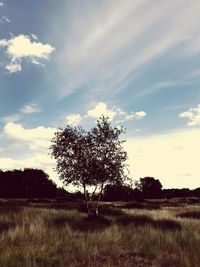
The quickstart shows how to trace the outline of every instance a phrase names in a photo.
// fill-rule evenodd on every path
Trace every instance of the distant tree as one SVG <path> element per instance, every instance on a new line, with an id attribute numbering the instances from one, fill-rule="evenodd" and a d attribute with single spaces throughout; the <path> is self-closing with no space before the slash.
<path id="1" fill-rule="evenodd" d="M 104 196 L 104 200 L 109 201 L 123 201 L 123 200 L 127 201 L 128 200 L 132 200 L 134 196 L 134 191 L 130 186 L 122 184 L 109 184 L 105 186 L 104 193 L 103 198 Z"/>
<path id="2" fill-rule="evenodd" d="M 165 189 L 162 191 L 163 197 L 170 199 L 171 198 L 179 198 L 188 197 L 192 196 L 192 191 L 190 189 L 186 188 L 179 189 L 175 188 L 170 188 L 172 189 Z"/>
<path id="3" fill-rule="evenodd" d="M 147 197 L 154 198 L 161 197 L 162 189 L 162 185 L 159 180 L 152 177 L 143 177 L 145 178 L 140 178 L 140 180 L 139 181 L 135 183 L 136 189 L 138 189 L 143 195 L 143 197 L 149 198 Z"/>
<path id="4" fill-rule="evenodd" d="M 198 197 L 200 197 L 200 188 L 197 188 L 193 190 L 193 196 Z"/>
<path id="5" fill-rule="evenodd" d="M 56 195 L 56 192 L 57 188 L 55 183 L 51 180 L 49 178 L 48 174 L 43 171 L 44 170 L 38 169 L 26 168 L 28 169 L 24 169 L 22 177 L 23 177 L 24 190 L 25 190 L 27 197 L 39 197 L 37 198 L 44 197 L 51 197 Z"/>
<path id="6" fill-rule="evenodd" d="M 99 203 L 104 189 L 107 184 L 123 183 L 126 178 L 124 170 L 126 166 L 125 162 L 127 158 L 127 154 L 123 149 L 122 145 L 123 141 L 119 139 L 120 134 L 125 131 L 121 128 L 111 126 L 108 118 L 103 116 L 97 121 L 97 125 L 89 131 L 85 131 L 82 127 L 72 127 L 68 125 L 65 129 L 61 129 L 57 132 L 52 140 L 51 150 L 51 154 L 57 161 L 57 166 L 56 168 L 60 178 L 65 184 L 72 184 L 76 186 L 81 186 L 83 189 L 87 205 L 88 215 L 97 215 Z M 88 194 L 88 188 L 92 188 L 94 189 L 92 193 Z"/>

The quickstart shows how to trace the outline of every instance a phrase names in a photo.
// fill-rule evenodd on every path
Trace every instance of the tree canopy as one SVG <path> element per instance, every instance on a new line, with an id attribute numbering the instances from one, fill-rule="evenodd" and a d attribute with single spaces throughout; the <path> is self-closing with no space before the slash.
<path id="1" fill-rule="evenodd" d="M 141 192 L 142 192 L 145 197 L 151 197 L 155 198 L 161 196 L 162 189 L 162 185 L 159 180 L 152 177 L 143 177 L 145 178 L 140 178 L 140 180 L 135 184 L 137 189 Z"/>

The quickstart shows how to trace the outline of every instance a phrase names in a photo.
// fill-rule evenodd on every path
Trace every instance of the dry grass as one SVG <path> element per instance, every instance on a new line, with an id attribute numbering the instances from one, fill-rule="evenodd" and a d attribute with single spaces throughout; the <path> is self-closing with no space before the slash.
<path id="1" fill-rule="evenodd" d="M 200 213 L 200 206 L 196 205 L 182 207 L 164 207 L 155 210 L 139 209 L 119 209 L 111 207 L 101 208 L 102 216 L 97 219 L 89 219 L 84 212 L 80 212 L 80 208 L 76 204 L 74 210 L 71 204 L 70 209 L 56 209 L 51 206 L 30 206 L 16 205 L 14 203 L 7 205 L 0 206 L 0 267 L 73 267 L 77 266 L 100 267 L 127 267 L 131 266 L 160 267 L 200 267 L 200 220 L 194 216 Z"/>

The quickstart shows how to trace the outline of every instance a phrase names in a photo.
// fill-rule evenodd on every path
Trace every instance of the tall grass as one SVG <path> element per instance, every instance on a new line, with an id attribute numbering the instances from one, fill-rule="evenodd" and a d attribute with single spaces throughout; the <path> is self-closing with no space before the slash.
<path id="1" fill-rule="evenodd" d="M 199 214 L 200 210 L 200 206 L 172 207 L 164 207 L 160 209 L 152 210 L 130 208 L 120 209 L 109 207 L 102 209 L 103 216 L 97 219 L 88 219 L 86 214 L 77 209 L 73 209 L 67 210 L 61 209 L 26 206 L 21 205 L 17 209 L 16 204 L 14 209 L 13 206 L 5 206 L 0 208 L 0 267 L 73 267 L 77 266 L 100 267 L 146 266 L 159 267 L 200 267 L 200 219 L 181 215 L 190 212 Z"/>

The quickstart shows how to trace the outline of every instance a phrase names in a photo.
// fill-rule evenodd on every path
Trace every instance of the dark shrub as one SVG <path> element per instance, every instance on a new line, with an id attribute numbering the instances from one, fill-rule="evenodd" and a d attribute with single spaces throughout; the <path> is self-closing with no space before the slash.
<path id="1" fill-rule="evenodd" d="M 141 226 L 148 225 L 154 228 L 165 230 L 170 230 L 172 231 L 181 229 L 181 224 L 178 222 L 174 220 L 166 219 L 155 220 L 152 218 L 148 216 L 144 215 L 124 215 L 120 217 L 115 221 L 119 224 L 125 226 L 133 225 L 134 226 Z"/>
<path id="2" fill-rule="evenodd" d="M 166 219 L 160 219 L 156 221 L 155 222 L 155 227 L 159 228 L 163 230 L 172 230 L 170 231 L 177 230 L 181 230 L 181 228 L 182 228 L 180 223 L 174 220 Z"/>
<path id="3" fill-rule="evenodd" d="M 124 212 L 122 210 L 118 208 L 105 206 L 101 206 L 99 209 L 99 213 L 102 215 L 113 216 L 120 216 L 124 214 Z"/>
<path id="4" fill-rule="evenodd" d="M 12 228 L 16 225 L 14 223 L 6 222 L 0 222 L 0 233 L 3 231 L 7 231 L 11 228 Z"/>
<path id="5" fill-rule="evenodd" d="M 152 224 L 154 221 L 151 217 L 143 215 L 124 215 L 120 217 L 115 221 L 119 224 L 124 226 L 128 226 L 132 224 L 132 225 L 137 226 L 142 226 L 148 224 Z"/>
<path id="6" fill-rule="evenodd" d="M 102 216 L 96 216 L 92 217 L 86 217 L 82 219 L 81 219 L 70 225 L 72 228 L 74 230 L 82 232 L 99 232 L 104 230 L 111 225 L 111 221 L 108 219 Z"/>
<path id="7" fill-rule="evenodd" d="M 155 210 L 160 209 L 161 209 L 161 206 L 158 204 L 148 203 L 134 202 L 130 202 L 126 204 L 121 206 L 121 208 L 130 209 L 145 209 L 152 210 L 157 209 Z"/>
<path id="8" fill-rule="evenodd" d="M 177 215 L 179 217 L 184 218 L 199 219 L 200 219 L 200 212 L 198 211 L 187 211 L 189 212 L 184 212 Z"/>

